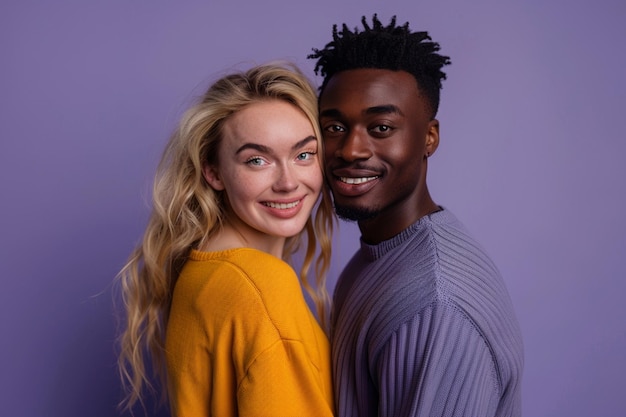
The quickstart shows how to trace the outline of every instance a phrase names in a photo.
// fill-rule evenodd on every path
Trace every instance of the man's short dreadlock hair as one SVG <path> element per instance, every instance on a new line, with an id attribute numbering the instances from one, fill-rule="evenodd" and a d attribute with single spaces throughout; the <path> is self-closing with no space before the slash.
<path id="1" fill-rule="evenodd" d="M 434 118 L 438 110 L 442 80 L 446 79 L 446 74 L 440 69 L 444 66 L 450 64 L 450 58 L 437 53 L 441 46 L 433 41 L 426 31 L 411 33 L 408 22 L 401 26 L 396 26 L 395 15 L 388 26 L 383 26 L 375 13 L 370 28 L 364 15 L 362 19 L 364 30 L 360 33 L 357 27 L 351 32 L 344 22 L 340 33 L 337 29 L 337 25 L 333 25 L 333 41 L 329 42 L 322 50 L 313 48 L 314 53 L 309 55 L 308 58 L 317 60 L 314 71 L 323 77 L 323 82 L 320 88 L 320 93 L 324 91 L 327 83 L 332 76 L 339 72 L 352 69 L 367 68 L 398 70 L 403 70 L 413 75 L 417 82 L 420 90 L 426 97 L 430 105 L 430 109 Z"/>

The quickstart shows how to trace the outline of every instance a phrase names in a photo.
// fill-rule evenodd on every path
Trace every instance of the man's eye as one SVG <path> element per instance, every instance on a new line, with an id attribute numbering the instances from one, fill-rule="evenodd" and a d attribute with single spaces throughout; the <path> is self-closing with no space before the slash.
<path id="1" fill-rule="evenodd" d="M 379 125 L 377 126 L 376 126 L 372 129 L 371 130 L 377 133 L 388 133 L 391 129 L 391 127 L 386 125 Z"/>
<path id="2" fill-rule="evenodd" d="M 345 130 L 342 126 L 338 125 L 330 125 L 326 127 L 325 130 L 331 133 L 344 132 Z"/>

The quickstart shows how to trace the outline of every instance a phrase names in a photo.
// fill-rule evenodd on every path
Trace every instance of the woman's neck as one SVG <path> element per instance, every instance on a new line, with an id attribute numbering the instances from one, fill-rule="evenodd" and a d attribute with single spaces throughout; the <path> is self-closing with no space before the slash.
<path id="1" fill-rule="evenodd" d="M 253 229 L 241 222 L 231 222 L 230 219 L 225 221 L 222 227 L 208 239 L 200 245 L 199 250 L 204 251 L 219 251 L 238 248 L 253 248 L 270 254 L 282 260 L 283 251 L 286 239 L 281 237 L 272 236 Z"/>

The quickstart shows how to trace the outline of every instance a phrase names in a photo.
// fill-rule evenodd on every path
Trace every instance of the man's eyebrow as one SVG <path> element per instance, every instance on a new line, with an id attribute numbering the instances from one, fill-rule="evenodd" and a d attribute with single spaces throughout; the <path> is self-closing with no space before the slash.
<path id="1" fill-rule="evenodd" d="M 330 108 L 332 109 L 328 109 L 321 111 L 319 116 L 322 117 L 335 118 L 339 118 L 343 115 L 342 114 L 338 109 Z"/>
<path id="2" fill-rule="evenodd" d="M 394 114 L 397 114 L 403 116 L 403 114 L 399 107 L 392 104 L 382 105 L 374 106 L 367 108 L 363 113 L 367 115 Z M 331 108 L 332 109 L 327 109 L 320 112 L 320 117 L 335 118 L 341 118 L 343 114 L 337 109 Z"/>
<path id="3" fill-rule="evenodd" d="M 375 106 L 369 108 L 365 110 L 365 114 L 371 115 L 372 114 L 376 115 L 377 114 L 394 114 L 403 115 L 402 111 L 397 106 L 390 104 L 385 105 Z"/>
<path id="4" fill-rule="evenodd" d="M 261 153 L 265 153 L 270 154 L 272 153 L 272 148 L 261 144 L 253 143 L 248 142 L 239 147 L 234 154 L 239 154 L 245 150 L 250 149 L 255 150 Z M 312 134 L 294 144 L 292 147 L 293 150 L 296 150 L 308 144 L 309 142 L 318 140 Z"/>

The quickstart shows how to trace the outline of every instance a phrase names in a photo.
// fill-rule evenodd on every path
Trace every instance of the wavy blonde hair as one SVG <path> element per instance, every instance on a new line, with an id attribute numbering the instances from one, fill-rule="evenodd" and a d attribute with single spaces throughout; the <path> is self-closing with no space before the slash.
<path id="1" fill-rule="evenodd" d="M 164 151 L 155 179 L 153 190 L 153 209 L 142 241 L 134 251 L 119 275 L 123 303 L 126 311 L 125 326 L 120 339 L 119 370 L 127 394 L 120 407 L 129 410 L 138 402 L 143 405 L 143 393 L 146 388 L 154 392 L 151 376 L 159 377 L 162 387 L 166 387 L 166 376 L 164 346 L 165 333 L 173 289 L 179 273 L 191 250 L 210 237 L 221 225 L 224 214 L 219 193 L 213 190 L 203 178 L 202 169 L 204 164 L 215 162 L 224 122 L 232 115 L 250 104 L 263 100 L 273 99 L 288 102 L 300 109 L 310 121 L 318 141 L 318 149 L 323 149 L 318 121 L 317 96 L 309 81 L 294 65 L 286 63 L 271 63 L 223 77 L 213 84 L 197 103 L 186 112 Z M 329 191 L 324 186 L 317 208 L 301 233 L 287 240 L 283 256 L 285 260 L 290 261 L 290 255 L 298 250 L 303 234 L 307 236 L 302 267 L 299 275 L 302 284 L 316 305 L 319 318 L 325 325 L 329 298 L 326 288 L 326 274 L 330 264 L 331 240 L 334 218 Z M 309 269 L 315 263 L 315 289 L 309 281 Z M 162 399 L 166 399 L 166 390 L 162 389 Z M 320 157 L 320 169 L 324 168 Z"/>

